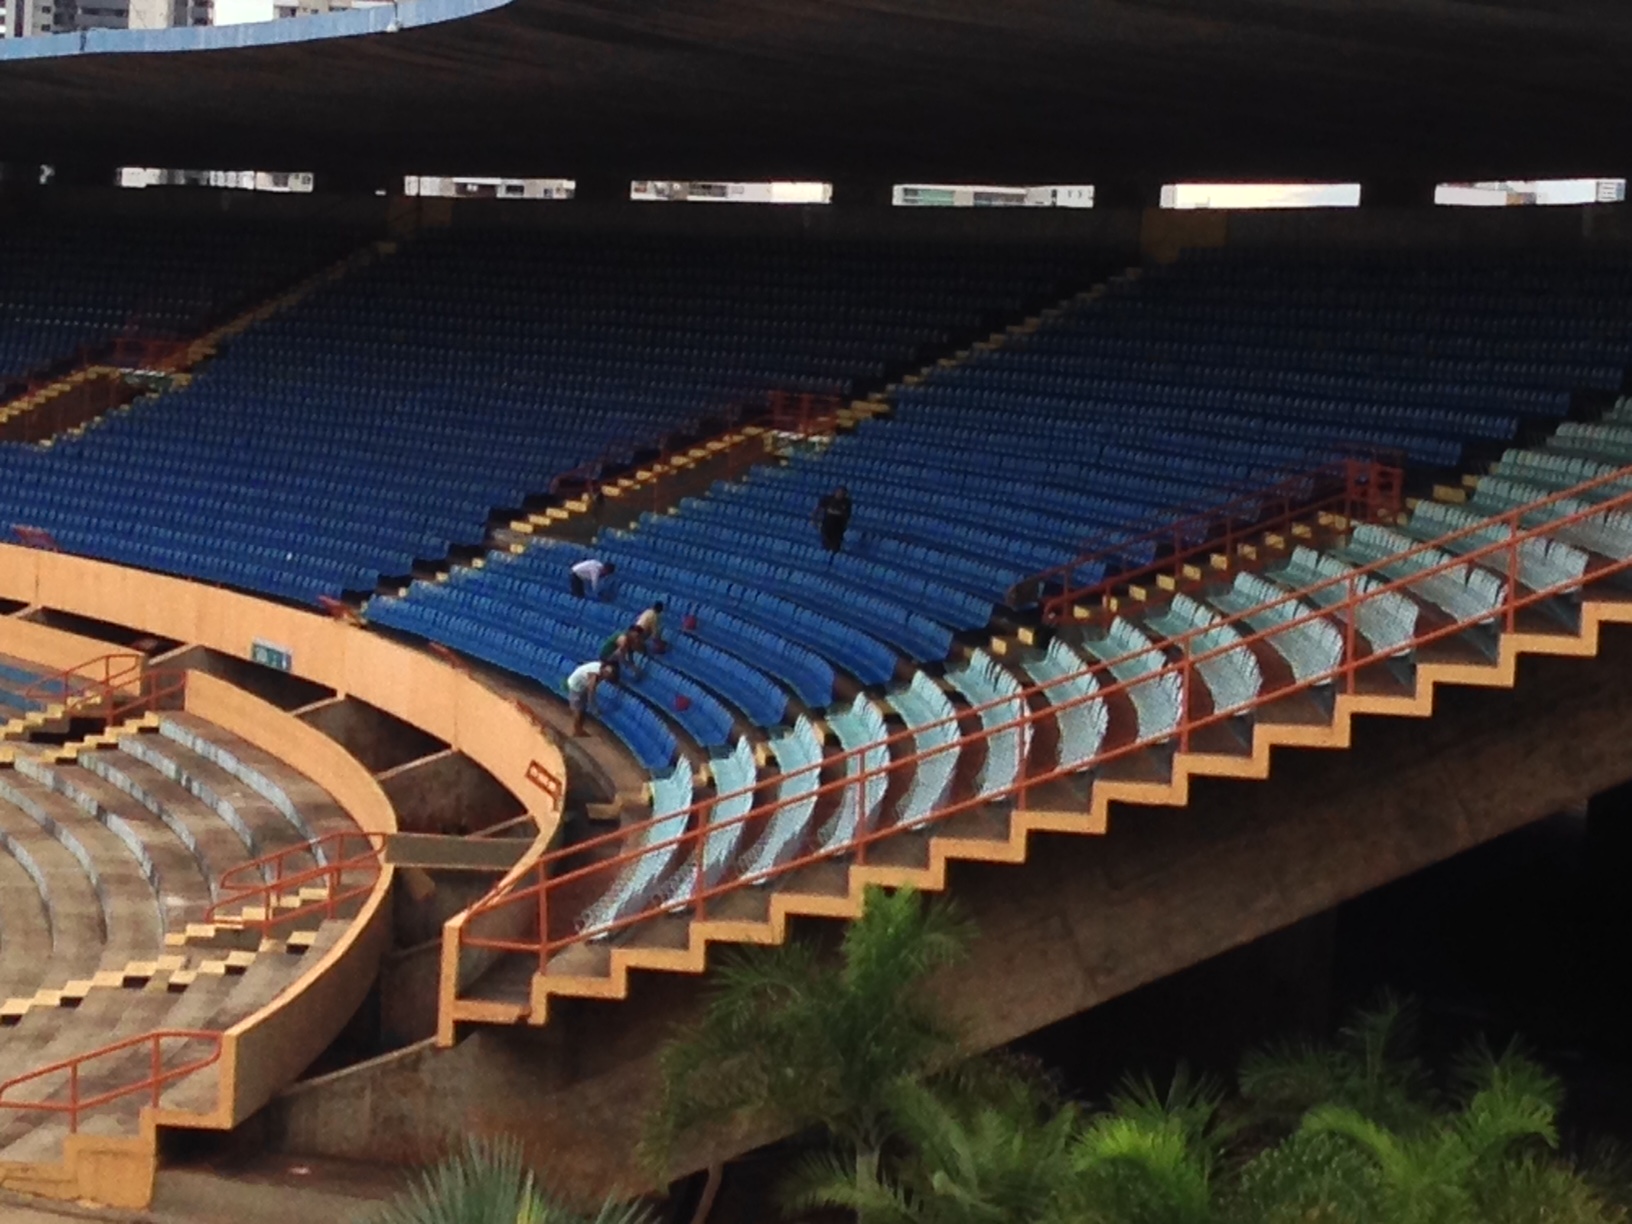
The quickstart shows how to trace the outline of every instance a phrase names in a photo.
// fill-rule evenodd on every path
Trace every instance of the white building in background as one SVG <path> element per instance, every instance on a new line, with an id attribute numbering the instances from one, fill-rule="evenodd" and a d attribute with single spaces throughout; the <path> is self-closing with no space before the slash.
<path id="1" fill-rule="evenodd" d="M 75 0 L 0 0 L 0 37 L 26 37 L 67 31 L 75 28 L 72 22 Z"/>
<path id="2" fill-rule="evenodd" d="M 1089 184 L 1028 186 L 953 184 L 894 184 L 892 196 L 892 205 L 902 207 L 1035 207 L 1093 208 L 1094 187 Z"/>
<path id="3" fill-rule="evenodd" d="M 273 15 L 277 20 L 319 15 L 332 12 L 379 7 L 390 4 L 393 0 L 272 0 Z"/>
<path id="4" fill-rule="evenodd" d="M 389 5 L 393 0 L 0 0 L 0 37 L 21 37 L 95 29 L 153 29 L 240 24 Z"/>
<path id="5" fill-rule="evenodd" d="M 1180 183 L 1163 185 L 1159 205 L 1165 209 L 1214 209 L 1233 210 L 1343 208 L 1359 207 L 1361 201 L 1361 185 L 1356 183 Z"/>
<path id="6" fill-rule="evenodd" d="M 786 181 L 722 182 L 636 180 L 631 183 L 630 200 L 647 202 L 709 202 L 783 204 L 827 204 L 831 202 L 833 190 L 831 183 L 819 181 Z"/>
<path id="7" fill-rule="evenodd" d="M 314 188 L 314 175 L 309 172 L 284 172 L 164 169 L 143 167 L 122 167 L 118 173 L 118 186 L 125 188 L 136 189 L 167 186 L 188 186 L 279 193 L 311 193 Z"/>
<path id="8" fill-rule="evenodd" d="M 1436 187 L 1435 204 L 1451 206 L 1574 205 L 1623 202 L 1626 197 L 1626 179 L 1574 179 L 1570 180 L 1513 180 L 1441 184 Z"/>
<path id="9" fill-rule="evenodd" d="M 576 184 L 573 179 L 544 179 L 540 178 L 516 179 L 494 177 L 448 176 L 421 176 L 405 176 L 404 195 L 412 197 L 468 199 L 474 198 L 525 199 L 570 199 L 574 197 Z"/>
<path id="10" fill-rule="evenodd" d="M 184 25 L 209 25 L 214 23 L 213 12 L 215 0 L 0 0 L 0 36 L 14 38 L 66 33 L 92 29 L 161 29 Z"/>

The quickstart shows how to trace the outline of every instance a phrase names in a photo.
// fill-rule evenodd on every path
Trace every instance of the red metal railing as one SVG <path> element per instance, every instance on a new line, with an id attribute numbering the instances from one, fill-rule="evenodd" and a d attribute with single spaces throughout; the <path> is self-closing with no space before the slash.
<path id="1" fill-rule="evenodd" d="M 134 1096 L 147 1095 L 146 1103 L 157 1109 L 165 1086 L 219 1062 L 222 1052 L 222 1035 L 217 1031 L 166 1029 L 147 1032 L 35 1070 L 0 1083 L 0 1110 L 66 1115 L 70 1133 L 77 1133 L 82 1114 Z M 97 1062 L 147 1047 L 147 1072 L 137 1080 L 106 1089 L 85 1091 L 86 1069 Z M 208 1045 L 208 1053 L 190 1061 L 165 1067 L 165 1042 Z M 47 1098 L 34 1100 L 9 1100 L 14 1089 L 46 1080 Z M 53 1077 L 63 1077 L 62 1083 L 52 1083 Z"/>
<path id="2" fill-rule="evenodd" d="M 752 424 L 771 430 L 810 436 L 835 432 L 838 411 L 845 405 L 842 396 L 770 390 L 763 408 L 735 402 L 718 415 L 733 431 Z M 602 497 L 603 473 L 607 468 L 625 465 L 628 452 L 651 451 L 658 457 L 653 462 L 670 461 L 674 455 L 706 443 L 707 437 L 695 437 L 690 441 L 676 441 L 689 435 L 683 430 L 642 438 L 621 438 L 607 445 L 598 457 L 553 477 L 547 491 L 557 497 L 585 496 Z"/>
<path id="3" fill-rule="evenodd" d="M 1111 534 L 1107 542 L 1090 547 L 1071 562 L 1042 572 L 1016 586 L 1040 594 L 1056 584 L 1064 589 L 1042 601 L 1042 619 L 1051 624 L 1072 618 L 1074 608 L 1097 598 L 1102 603 L 1114 588 L 1169 572 L 1177 572 L 1184 562 L 1214 551 L 1232 552 L 1237 540 L 1305 520 L 1321 510 L 1336 511 L 1353 520 L 1375 521 L 1398 512 L 1403 500 L 1403 467 L 1394 457 L 1351 455 L 1339 456 L 1313 469 L 1289 470 L 1261 485 L 1228 491 L 1224 500 L 1172 516 L 1148 519 L 1150 528 L 1137 523 Z M 1097 566 L 1108 576 L 1093 582 L 1076 585 L 1076 573 Z M 1128 567 L 1126 559 L 1148 550 L 1158 555 L 1150 563 Z"/>
<path id="4" fill-rule="evenodd" d="M 24 699 L 41 705 L 60 704 L 66 717 L 102 719 L 110 724 L 149 711 L 182 706 L 189 672 L 182 668 L 147 669 L 144 655 L 119 653 L 99 657 L 36 682 L 23 691 Z"/>
<path id="5" fill-rule="evenodd" d="M 329 834 L 231 867 L 219 880 L 216 899 L 206 910 L 205 922 L 227 919 L 264 931 L 319 914 L 326 919 L 336 918 L 347 902 L 367 895 L 374 887 L 381 871 L 385 834 L 351 830 Z M 324 896 L 284 907 L 283 899 L 305 888 L 322 885 Z M 243 910 L 250 905 L 259 905 L 261 917 L 245 917 Z"/>
<path id="6" fill-rule="evenodd" d="M 45 704 L 55 703 L 70 704 L 80 700 L 99 701 L 110 700 L 116 691 L 122 689 L 128 694 L 131 686 L 139 682 L 146 664 L 145 656 L 132 652 L 111 652 L 41 678 L 22 692 L 24 700 Z"/>
<path id="7" fill-rule="evenodd" d="M 1520 550 L 1527 541 L 1553 539 L 1560 530 L 1632 507 L 1632 491 L 1528 529 L 1522 522 L 1564 501 L 1632 479 L 1630 466 L 1310 586 L 1161 643 L 1178 658 L 1131 680 L 1115 679 L 1115 668 L 1148 654 L 1142 650 L 979 706 L 952 719 L 896 733 L 879 742 L 782 775 L 786 779 L 843 764 L 852 767 L 844 778 L 768 803 L 752 805 L 754 787 L 712 798 L 685 808 L 686 832 L 651 842 L 651 821 L 547 854 L 526 874 L 490 894 L 467 912 L 471 916 L 520 905 L 535 913 L 539 934 L 529 940 L 477 936 L 468 921 L 460 931 L 460 946 L 537 955 L 541 970 L 551 956 L 574 944 L 615 933 L 677 908 L 671 901 L 648 902 L 622 918 L 582 932 L 570 926 L 589 900 L 600 897 L 619 873 L 649 854 L 678 861 L 690 855 L 696 875 L 688 904 L 700 919 L 718 897 L 778 878 L 825 859 L 848 854 L 863 865 L 872 846 L 902 834 L 926 829 L 997 799 L 1011 798 L 1025 811 L 1035 789 L 1109 764 L 1165 741 L 1186 752 L 1198 733 L 1268 703 L 1320 685 L 1339 683 L 1352 695 L 1361 673 L 1374 663 L 1451 638 L 1478 625 L 1495 623 L 1512 632 L 1522 610 L 1632 568 L 1632 557 L 1606 563 L 1596 558 L 1582 579 L 1519 594 Z M 797 854 L 759 873 L 711 882 L 702 875 L 704 841 L 740 824 L 744 842 L 778 812 L 852 791 L 865 814 L 868 795 L 884 795 L 893 780 L 941 753 L 957 753 L 1000 736 L 1025 736 L 1055 727 L 1061 713 L 1124 695 L 1172 676 L 1180 688 L 1180 721 L 1171 731 L 1102 749 L 1091 759 L 1065 767 L 1033 768 L 1029 752 L 1020 751 L 1018 777 L 985 793 L 945 804 L 922 820 L 862 830 L 840 845 L 811 850 L 808 830 Z M 1239 650 L 1246 650 L 1335 616 L 1345 631 L 1339 664 L 1323 672 L 1289 680 L 1232 708 L 1212 707 L 1194 681 L 1197 668 Z M 1436 576 L 1458 574 L 1483 561 L 1507 576 L 1500 602 L 1490 612 L 1459 619 L 1424 608 L 1409 639 L 1380 654 L 1357 631 L 1358 612 L 1365 604 L 1414 589 Z M 951 725 L 952 742 L 918 753 L 914 743 L 924 732 Z M 1240 636 L 1226 645 L 1202 649 L 1196 640 L 1222 625 L 1236 628 Z M 1084 683 L 1087 676 L 1110 681 L 1035 710 L 1031 703 Z M 1259 632 L 1248 622 L 1277 607 L 1287 607 L 1286 621 Z M 969 733 L 956 726 L 957 720 L 992 712 L 999 722 Z M 710 820 L 721 803 L 745 800 L 751 807 L 730 820 Z M 906 754 L 869 767 L 863 755 L 882 746 Z M 1390 578 L 1383 569 L 1414 560 L 1422 566 L 1405 578 Z M 1473 538 L 1495 525 L 1508 533 L 1501 542 L 1479 543 Z M 1436 552 L 1458 541 L 1472 546 L 1444 561 Z M 1018 705 L 1023 714 L 1006 717 Z"/>
<path id="8" fill-rule="evenodd" d="M 13 535 L 22 546 L 39 550 L 56 552 L 61 550 L 54 536 L 47 530 L 23 524 L 13 524 L 11 528 Z"/>

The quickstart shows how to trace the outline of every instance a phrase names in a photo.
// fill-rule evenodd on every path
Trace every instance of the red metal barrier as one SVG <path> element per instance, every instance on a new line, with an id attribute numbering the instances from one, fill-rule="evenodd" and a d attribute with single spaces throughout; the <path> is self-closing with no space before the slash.
<path id="1" fill-rule="evenodd" d="M 344 903 L 369 894 L 379 877 L 386 838 L 384 834 L 350 830 L 333 833 L 232 866 L 220 879 L 215 901 L 206 909 L 205 922 L 227 919 L 264 931 L 320 913 L 326 919 L 336 918 Z M 280 899 L 307 886 L 322 884 L 326 896 L 289 907 L 280 906 Z M 260 905 L 262 917 L 245 919 L 242 910 L 251 903 Z"/>
<path id="2" fill-rule="evenodd" d="M 118 688 L 127 690 L 141 678 L 146 662 L 145 656 L 131 652 L 111 652 L 44 677 L 23 691 L 22 696 L 26 700 L 42 704 L 61 703 L 68 705 L 82 701 L 95 702 L 110 701 Z"/>
<path id="3" fill-rule="evenodd" d="M 182 668 L 145 669 L 146 657 L 136 654 L 117 653 L 102 656 L 39 681 L 22 691 L 24 699 L 40 705 L 62 705 L 64 717 L 101 719 L 110 724 L 147 712 L 182 706 L 189 672 Z"/>
<path id="4" fill-rule="evenodd" d="M 46 530 L 21 524 L 12 524 L 12 531 L 18 542 L 24 546 L 44 551 L 61 551 L 54 536 Z"/>
<path id="5" fill-rule="evenodd" d="M 686 832 L 648 845 L 650 821 L 544 855 L 531 871 L 475 904 L 470 915 L 523 904 L 538 915 L 539 933 L 532 939 L 492 939 L 473 934 L 471 922 L 461 928 L 460 946 L 537 955 L 541 970 L 557 952 L 588 939 L 608 935 L 675 909 L 672 903 L 654 902 L 621 919 L 587 932 L 570 928 L 585 898 L 598 896 L 622 870 L 648 854 L 670 854 L 678 861 L 733 824 L 756 828 L 778 812 L 818 797 L 887 788 L 892 777 L 944 752 L 957 753 L 998 736 L 1023 734 L 1053 723 L 1059 714 L 1174 676 L 1180 687 L 1180 721 L 1170 734 L 1104 749 L 1090 760 L 1065 768 L 1034 769 L 1022 751 L 1018 778 L 993 792 L 945 805 L 914 825 L 864 829 L 844 844 L 813 852 L 808 841 L 789 860 L 752 877 L 736 877 L 699 889 L 687 902 L 701 919 L 717 897 L 781 877 L 829 857 L 851 854 L 862 865 L 873 845 L 908 831 L 917 832 L 997 799 L 1012 798 L 1023 811 L 1037 788 L 1102 766 L 1165 741 L 1187 751 L 1195 734 L 1264 704 L 1319 685 L 1341 683 L 1345 692 L 1355 693 L 1358 674 L 1382 659 L 1355 631 L 1361 606 L 1483 561 L 1509 576 L 1499 605 L 1488 614 L 1457 620 L 1444 615 L 1420 617 L 1413 638 L 1389 652 L 1397 656 L 1494 621 L 1512 632 L 1523 609 L 1632 568 L 1632 558 L 1593 565 L 1581 580 L 1521 595 L 1518 590 L 1519 550 L 1527 540 L 1550 539 L 1567 526 L 1632 508 L 1632 491 L 1534 528 L 1523 528 L 1523 520 L 1560 502 L 1632 478 L 1631 466 L 1264 604 L 1161 644 L 1179 657 L 1132 681 L 1115 680 L 1111 668 L 1146 653 L 1141 651 L 982 705 L 957 716 L 1019 706 L 1023 713 L 993 726 L 965 733 L 950 720 L 893 734 L 880 743 L 905 755 L 870 768 L 862 755 L 879 745 L 847 751 L 827 761 L 782 776 L 793 777 L 853 762 L 855 772 L 789 799 L 759 804 L 729 821 L 710 820 L 719 804 L 751 795 L 759 786 L 705 800 L 686 809 Z M 1198 666 L 1334 616 L 1345 625 L 1344 649 L 1337 667 L 1264 691 L 1236 707 L 1207 709 L 1194 701 Z M 1487 531 L 1494 524 L 1507 531 L 1505 540 L 1475 546 L 1447 561 L 1433 561 L 1429 552 Z M 1088 674 L 1108 679 L 1095 690 L 1033 710 L 1028 699 L 1081 681 Z M 952 742 L 922 753 L 914 751 L 914 740 L 926 730 L 951 724 L 956 735 Z M 1232 643 L 1206 650 L 1195 645 L 1201 633 L 1215 633 L 1218 624 L 1236 627 L 1242 636 Z M 1268 630 L 1256 631 L 1246 621 L 1280 605 L 1292 605 L 1290 619 Z M 1390 579 L 1381 569 L 1411 558 L 1425 558 L 1424 568 L 1405 579 Z M 1310 610 L 1304 604 L 1322 593 L 1333 599 Z M 1363 580 L 1377 585 L 1362 591 Z"/>
<path id="6" fill-rule="evenodd" d="M 0 1109 L 21 1112 L 37 1112 L 66 1115 L 70 1133 L 77 1133 L 82 1114 L 127 1098 L 147 1094 L 147 1104 L 157 1109 L 165 1086 L 218 1062 L 222 1052 L 222 1035 L 216 1031 L 164 1029 L 138 1035 L 32 1071 L 0 1084 Z M 88 1094 L 81 1089 L 87 1066 L 145 1046 L 147 1050 L 146 1073 L 137 1080 Z M 164 1067 L 164 1043 L 207 1043 L 208 1054 L 172 1067 Z M 40 1100 L 13 1100 L 8 1098 L 17 1087 L 49 1079 L 54 1076 L 65 1076 L 65 1083 L 55 1088 L 51 1098 Z"/>
<path id="7" fill-rule="evenodd" d="M 1179 571 L 1186 562 L 1215 551 L 1230 553 L 1241 539 L 1306 520 L 1319 511 L 1331 511 L 1356 521 L 1377 521 L 1397 513 L 1402 504 L 1403 470 L 1400 462 L 1379 456 L 1343 456 L 1314 469 L 1290 471 L 1261 486 L 1233 492 L 1224 500 L 1144 529 L 1135 524 L 1110 542 L 1088 549 L 1071 562 L 1040 573 L 1016 587 L 1039 595 L 1055 584 L 1064 589 L 1042 601 L 1043 619 L 1052 624 L 1072 619 L 1076 607 L 1098 600 L 1101 604 L 1116 587 Z M 1075 585 L 1075 574 L 1083 568 L 1119 566 L 1132 551 L 1152 548 L 1160 554 L 1156 560 L 1084 585 Z"/>

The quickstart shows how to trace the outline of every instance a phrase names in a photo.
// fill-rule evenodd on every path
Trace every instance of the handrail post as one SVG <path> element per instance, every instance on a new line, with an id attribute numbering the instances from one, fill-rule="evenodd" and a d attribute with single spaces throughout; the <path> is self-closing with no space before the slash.
<path id="1" fill-rule="evenodd" d="M 1021 749 L 1018 755 L 1018 764 L 1015 797 L 1015 806 L 1018 811 L 1024 811 L 1028 808 L 1030 747 L 1033 731 L 1033 712 L 1023 697 L 1019 698 L 1020 726 L 1017 730 Z"/>
<path id="2" fill-rule="evenodd" d="M 161 1093 L 162 1067 L 161 1051 L 162 1041 L 162 1034 L 156 1031 L 151 1037 L 151 1064 L 152 1096 L 151 1103 L 154 1109 L 159 1108 Z"/>
<path id="3" fill-rule="evenodd" d="M 865 821 L 867 810 L 867 762 L 865 750 L 861 750 L 859 757 L 859 771 L 856 785 L 858 806 L 855 838 L 855 862 L 858 867 L 866 864 L 867 842 L 863 839 L 866 832 Z"/>
<path id="4" fill-rule="evenodd" d="M 1191 659 L 1190 641 L 1187 637 L 1182 644 L 1183 655 L 1180 675 L 1181 679 L 1180 716 L 1179 726 L 1180 734 L 1179 751 L 1188 752 L 1190 747 L 1191 729 L 1192 664 Z"/>
<path id="5" fill-rule="evenodd" d="M 79 1107 L 79 1063 L 76 1059 L 69 1067 L 69 1128 L 70 1134 L 77 1133 L 77 1127 Z"/>
<path id="6" fill-rule="evenodd" d="M 1507 516 L 1508 534 L 1508 549 L 1506 583 L 1503 600 L 1505 607 L 1505 627 L 1508 634 L 1515 631 L 1518 606 L 1517 597 L 1520 567 L 1519 562 L 1519 525 L 1518 516 L 1515 511 Z"/>
<path id="7" fill-rule="evenodd" d="M 539 944 L 538 973 L 543 974 L 546 968 L 550 943 L 549 930 L 548 899 L 549 883 L 546 868 L 541 861 L 536 868 L 538 875 L 538 912 Z M 468 921 L 460 927 L 461 941 L 465 938 L 469 925 Z"/>
<path id="8" fill-rule="evenodd" d="M 1356 666 L 1358 604 L 1357 600 L 1358 582 L 1354 571 L 1350 570 L 1347 575 L 1345 603 L 1343 660 L 1345 671 L 1345 690 L 1351 696 L 1356 692 Z"/>
<path id="9" fill-rule="evenodd" d="M 696 906 L 696 919 L 701 921 L 706 919 L 706 878 L 707 832 L 710 822 L 709 817 L 718 803 L 717 794 L 708 809 L 698 814 L 699 827 L 696 831 L 697 845 L 695 852 L 696 863 L 693 896 Z"/>

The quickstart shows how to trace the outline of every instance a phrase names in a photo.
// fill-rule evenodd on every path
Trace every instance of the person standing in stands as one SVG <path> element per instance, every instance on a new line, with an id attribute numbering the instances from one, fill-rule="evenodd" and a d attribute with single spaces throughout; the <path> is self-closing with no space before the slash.
<path id="1" fill-rule="evenodd" d="M 643 646 L 648 652 L 655 651 L 660 653 L 666 649 L 662 628 L 662 616 L 665 610 L 664 601 L 657 601 L 640 613 L 635 622 L 635 627 L 641 630 L 643 637 Z"/>
<path id="2" fill-rule="evenodd" d="M 832 554 L 841 551 L 852 511 L 851 501 L 846 487 L 838 486 L 833 493 L 820 498 L 811 519 L 819 525 L 824 548 Z"/>
<path id="3" fill-rule="evenodd" d="M 571 594 L 578 598 L 598 599 L 602 582 L 605 577 L 615 572 L 615 564 L 608 562 L 602 562 L 593 558 L 585 558 L 570 567 Z"/>
<path id="4" fill-rule="evenodd" d="M 615 662 L 598 661 L 584 663 L 572 671 L 565 682 L 570 706 L 573 716 L 572 735 L 581 738 L 584 734 L 584 717 L 592 702 L 599 714 L 598 690 L 601 683 L 608 681 L 616 683 L 619 677 L 619 668 Z"/>

